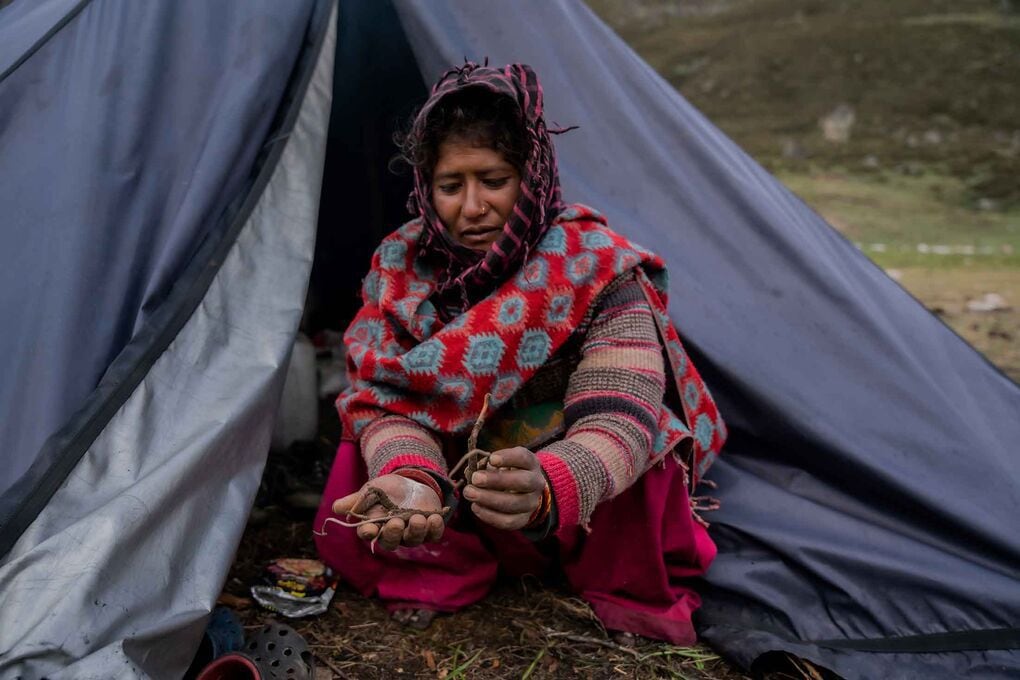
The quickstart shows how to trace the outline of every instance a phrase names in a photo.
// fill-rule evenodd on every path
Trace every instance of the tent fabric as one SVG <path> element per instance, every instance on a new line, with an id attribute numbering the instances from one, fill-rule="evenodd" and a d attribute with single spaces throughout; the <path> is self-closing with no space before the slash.
<path id="1" fill-rule="evenodd" d="M 51 35 L 76 16 L 91 0 L 47 0 L 43 2 L 33 3 L 22 2 L 4 9 L 4 13 L 0 21 L 5 41 L 0 44 L 0 81 L 27 59 L 48 40 Z"/>
<path id="2" fill-rule="evenodd" d="M 50 500 L 0 563 L 0 678 L 180 677 L 190 661 L 240 539 L 260 477 L 288 354 L 300 319 L 312 257 L 330 102 L 336 9 L 329 1 L 209 3 L 200 0 L 131 4 L 95 0 L 0 85 L 0 165 L 26 195 L 0 190 L 1 204 L 21 209 L 1 238 L 18 238 L 19 252 L 2 247 L 5 277 L 10 263 L 24 277 L 17 291 L 31 303 L 59 300 L 59 314 L 20 314 L 5 290 L 3 313 L 29 326 L 9 325 L 20 343 L 47 324 L 66 324 L 61 339 L 36 338 L 48 360 L 66 367 L 81 360 L 92 371 L 110 365 L 94 393 L 65 376 L 85 406 L 133 377 L 118 364 L 145 358 L 135 345 L 141 340 L 157 342 L 153 326 L 174 332 Z M 48 213 L 38 195 L 45 189 L 52 199 Z M 9 172 L 19 155 L 25 177 Z M 23 106 L 40 108 L 33 124 Z M 21 146 L 20 134 L 41 148 Z M 31 255 L 36 269 L 19 265 Z M 185 315 L 179 331 L 174 315 Z"/>
<path id="3" fill-rule="evenodd" d="M 463 59 L 532 63 L 545 84 L 547 120 L 581 128 L 556 139 L 565 198 L 597 207 L 623 235 L 662 254 L 671 269 L 670 311 L 731 427 L 728 447 L 710 472 L 723 507 L 708 517 L 721 552 L 702 586 L 705 603 L 697 623 L 705 640 L 746 668 L 767 652 L 788 649 L 848 677 L 1016 677 L 1020 672 L 1019 636 L 1020 494 L 1020 391 L 709 123 L 578 1 L 345 0 L 339 9 L 344 43 L 336 46 L 335 9 L 325 0 L 118 3 L 113 0 L 19 0 L 0 11 L 0 274 L 0 424 L 0 669 L 0 678 L 176 677 L 181 674 L 230 565 L 261 471 L 283 370 L 304 300 L 320 202 L 333 245 L 331 268 L 368 266 L 337 254 L 352 234 L 354 259 L 379 232 L 404 181 L 382 182 L 388 132 L 429 81 Z M 331 96 L 338 93 L 327 161 L 348 192 L 319 191 Z M 363 192 L 370 205 L 351 219 L 341 202 Z M 322 295 L 356 295 L 324 274 Z"/>
<path id="4" fill-rule="evenodd" d="M 0 273 L 0 314 L 6 330 L 0 337 L 0 370 L 5 382 L 0 398 L 0 447 L 7 463 L 0 470 L 0 495 L 29 470 L 44 445 L 94 391 L 113 360 L 161 308 L 174 283 L 245 182 L 281 100 L 306 31 L 311 3 L 305 0 L 293 8 L 273 8 L 274 2 L 209 11 L 204 2 L 123 3 L 95 0 L 74 13 L 70 21 L 0 83 L 0 176 L 0 205 L 9 206 L 0 239 L 4 261 Z M 0 46 L 19 42 L 20 21 L 7 22 L 7 15 L 33 2 L 18 2 L 0 13 Z M 37 3 L 34 13 L 44 13 L 47 3 Z M 254 59 L 254 40 L 263 54 Z"/>
<path id="5" fill-rule="evenodd" d="M 427 4 L 398 0 L 394 2 L 426 83 L 462 59 L 531 63 L 543 79 L 548 120 L 581 128 L 556 139 L 565 198 L 590 204 L 606 214 L 613 229 L 663 255 L 670 269 L 671 313 L 731 427 L 728 446 L 708 477 L 718 483 L 722 509 L 708 516 L 721 553 L 707 575 L 700 626 L 704 639 L 746 667 L 769 650 L 792 650 L 849 678 L 896 677 L 1014 677 L 1020 670 L 1015 628 L 1020 622 L 1020 533 L 1015 528 L 1020 512 L 1020 390 L 716 129 L 579 2 L 505 4 L 459 0 Z M 868 651 L 900 636 L 922 636 L 903 648 L 937 650 L 964 647 L 969 651 L 898 654 Z"/>

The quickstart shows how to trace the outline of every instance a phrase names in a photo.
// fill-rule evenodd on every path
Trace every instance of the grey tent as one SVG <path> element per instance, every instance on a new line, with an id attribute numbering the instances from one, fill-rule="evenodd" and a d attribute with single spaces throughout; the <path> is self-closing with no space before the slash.
<path id="1" fill-rule="evenodd" d="M 544 79 L 550 119 L 581 128 L 557 139 L 565 197 L 599 207 L 622 234 L 661 253 L 670 264 L 672 313 L 730 424 L 729 446 L 711 473 L 723 506 L 711 519 L 720 554 L 702 587 L 705 603 L 697 622 L 703 638 L 745 668 L 770 651 L 788 650 L 849 677 L 1017 677 L 1020 673 L 1020 391 L 703 118 L 579 2 L 349 0 L 228 1 L 17 0 L 0 10 L 0 451 L 0 678 L 179 677 L 187 665 L 229 567 L 265 462 L 270 424 L 309 282 L 324 301 L 320 313 L 340 320 L 353 311 L 357 282 L 379 237 L 402 220 L 407 179 L 388 174 L 389 135 L 441 71 L 465 58 L 530 62 Z"/>

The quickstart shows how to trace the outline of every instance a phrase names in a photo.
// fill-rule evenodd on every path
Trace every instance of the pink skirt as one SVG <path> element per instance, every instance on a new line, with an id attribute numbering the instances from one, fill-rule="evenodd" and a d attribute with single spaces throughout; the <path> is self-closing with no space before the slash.
<path id="1" fill-rule="evenodd" d="M 480 522 L 466 521 L 459 530 L 448 526 L 440 542 L 389 552 L 378 548 L 373 555 L 368 544 L 356 537 L 355 530 L 331 524 L 326 527 L 327 535 L 314 538 L 321 558 L 362 595 L 380 598 L 390 610 L 415 607 L 451 613 L 479 601 L 489 592 L 500 572 L 516 577 L 526 574 L 544 575 L 554 567 L 562 570 L 571 588 L 589 603 L 607 629 L 625 631 L 686 646 L 697 640 L 690 618 L 701 602 L 690 586 L 691 579 L 704 575 L 717 551 L 705 528 L 693 520 L 680 466 L 668 455 L 664 464 L 654 466 L 619 496 L 598 506 L 590 521 L 590 534 L 576 526 L 535 544 L 517 532 L 496 530 Z M 365 464 L 356 446 L 344 441 L 339 447 L 314 526 L 321 528 L 334 500 L 357 490 L 368 480 Z"/>

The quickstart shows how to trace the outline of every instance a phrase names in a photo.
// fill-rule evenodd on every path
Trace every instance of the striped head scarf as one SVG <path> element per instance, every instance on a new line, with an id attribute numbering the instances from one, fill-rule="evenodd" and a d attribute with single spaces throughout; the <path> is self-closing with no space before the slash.
<path id="1" fill-rule="evenodd" d="M 531 67 L 523 64 L 512 64 L 499 68 L 467 62 L 461 67 L 450 69 L 439 80 L 413 122 L 409 136 L 421 143 L 430 114 L 445 96 L 470 87 L 482 87 L 514 101 L 519 109 L 523 129 L 528 138 L 528 156 L 521 174 L 520 195 L 501 235 L 488 251 L 483 253 L 458 244 L 448 233 L 435 211 L 432 202 L 429 169 L 416 167 L 414 173 L 414 189 L 409 197 L 408 210 L 422 218 L 424 226 L 419 244 L 420 252 L 438 265 L 438 280 L 433 299 L 440 316 L 449 319 L 463 312 L 485 297 L 500 283 L 516 272 L 542 237 L 555 216 L 564 209 L 553 146 L 543 116 L 543 93 L 536 74 Z"/>

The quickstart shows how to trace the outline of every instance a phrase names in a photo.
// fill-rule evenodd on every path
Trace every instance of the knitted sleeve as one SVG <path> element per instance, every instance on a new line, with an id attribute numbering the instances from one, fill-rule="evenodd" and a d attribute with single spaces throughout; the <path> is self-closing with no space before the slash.
<path id="1" fill-rule="evenodd" d="M 402 467 L 417 467 L 433 472 L 444 478 L 448 471 L 439 443 L 431 432 L 420 425 L 405 417 L 398 415 L 388 415 L 379 418 L 366 426 L 360 439 L 361 450 L 367 466 L 369 479 L 390 473 Z"/>
<path id="2" fill-rule="evenodd" d="M 602 299 L 581 348 L 582 358 L 569 380 L 564 403 L 564 413 L 567 430 L 565 438 L 543 448 L 537 454 L 552 489 L 556 510 L 558 529 L 587 523 L 596 505 L 619 494 L 636 481 L 648 466 L 650 451 L 657 432 L 657 418 L 665 392 L 665 373 L 662 349 L 652 311 L 638 282 L 631 278 L 613 287 Z"/>

